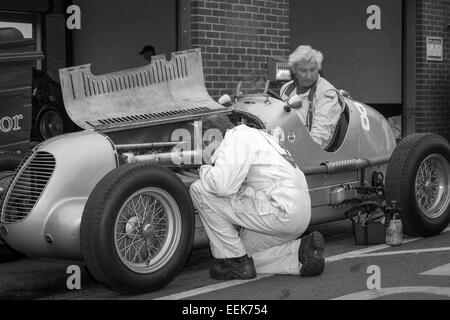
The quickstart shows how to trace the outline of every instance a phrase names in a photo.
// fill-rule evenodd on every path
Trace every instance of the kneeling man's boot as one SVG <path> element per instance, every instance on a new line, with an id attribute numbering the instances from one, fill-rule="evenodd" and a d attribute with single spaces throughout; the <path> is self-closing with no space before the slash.
<path id="1" fill-rule="evenodd" d="M 246 256 L 234 258 L 218 259 L 210 265 L 210 276 L 214 279 L 221 280 L 244 279 L 251 279 L 256 277 L 256 270 L 254 264 L 253 259 L 247 255 Z"/>
<path id="2" fill-rule="evenodd" d="M 323 254 L 325 243 L 323 236 L 319 232 L 315 231 L 301 239 L 300 247 L 298 253 L 299 260 L 302 265 L 300 271 L 300 276 L 305 277 L 318 276 L 323 272 L 325 265 Z"/>

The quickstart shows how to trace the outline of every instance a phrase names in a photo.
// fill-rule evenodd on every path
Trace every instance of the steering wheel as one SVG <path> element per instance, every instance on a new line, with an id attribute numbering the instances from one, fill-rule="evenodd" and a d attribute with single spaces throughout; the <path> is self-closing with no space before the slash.
<path id="1" fill-rule="evenodd" d="M 268 94 L 274 98 L 279 99 L 277 100 L 282 100 L 281 96 L 272 90 L 270 88 L 267 92 L 267 94 Z"/>

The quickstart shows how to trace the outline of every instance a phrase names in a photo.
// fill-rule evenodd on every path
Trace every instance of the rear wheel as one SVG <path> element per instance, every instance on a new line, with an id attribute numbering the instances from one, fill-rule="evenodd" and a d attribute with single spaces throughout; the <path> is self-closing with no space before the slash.
<path id="1" fill-rule="evenodd" d="M 0 153 L 0 195 L 2 196 L 4 192 L 6 192 L 9 185 L 14 175 L 16 169 L 22 159 L 22 155 L 15 152 L 9 152 L 8 151 Z M 24 255 L 16 251 L 7 245 L 3 240 L 0 232 L 0 262 L 8 262 L 17 260 L 25 256 Z"/>
<path id="2" fill-rule="evenodd" d="M 194 213 L 191 199 L 188 191 L 180 179 L 171 171 L 162 167 L 148 164 L 135 164 L 124 166 L 114 170 L 104 177 L 93 190 L 86 204 L 81 223 L 81 240 L 83 256 L 87 267 L 96 279 L 116 291 L 123 293 L 138 293 L 156 290 L 166 285 L 181 271 L 189 256 L 192 246 L 194 231 Z"/>
<path id="3" fill-rule="evenodd" d="M 400 214 L 403 224 L 404 233 L 414 236 L 430 236 L 438 234 L 446 228 L 450 221 L 450 147 L 448 142 L 442 137 L 432 134 L 413 134 L 400 141 L 393 153 L 386 174 L 386 201 L 396 200 L 401 210 Z"/>

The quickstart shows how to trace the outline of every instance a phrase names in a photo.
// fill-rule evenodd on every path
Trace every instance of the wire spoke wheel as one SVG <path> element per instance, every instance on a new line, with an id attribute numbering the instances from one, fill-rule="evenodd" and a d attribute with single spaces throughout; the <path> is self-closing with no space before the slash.
<path id="1" fill-rule="evenodd" d="M 39 124 L 39 129 L 43 138 L 46 139 L 59 135 L 63 133 L 64 124 L 60 114 L 53 110 L 48 110 L 43 114 Z"/>
<path id="2" fill-rule="evenodd" d="M 440 154 L 431 154 L 424 159 L 420 165 L 415 178 L 416 201 L 423 214 L 429 218 L 434 219 L 439 217 L 443 214 L 449 203 L 450 195 L 449 189 L 450 175 L 450 166 L 447 160 Z"/>
<path id="3" fill-rule="evenodd" d="M 386 202 L 397 201 L 403 226 L 403 233 L 412 236 L 433 236 L 442 232 L 450 222 L 450 193 L 449 189 L 450 177 L 450 146 L 447 140 L 437 135 L 428 133 L 417 133 L 408 136 L 401 140 L 393 152 L 386 171 L 385 190 Z"/>
<path id="4" fill-rule="evenodd" d="M 114 238 L 117 253 L 123 263 L 131 270 L 138 273 L 151 273 L 156 271 L 161 268 L 170 261 L 179 245 L 181 237 L 181 216 L 179 208 L 175 200 L 169 193 L 162 189 L 154 187 L 150 187 L 137 191 L 126 200 L 120 210 L 115 223 Z"/>
<path id="5" fill-rule="evenodd" d="M 182 269 L 189 257 L 193 244 L 195 228 L 194 210 L 189 192 L 181 179 L 173 172 L 166 168 L 151 163 L 136 163 L 121 166 L 111 171 L 99 181 L 90 195 L 84 209 L 80 231 L 81 245 L 84 262 L 95 279 L 116 291 L 127 294 L 154 291 L 168 284 Z"/>

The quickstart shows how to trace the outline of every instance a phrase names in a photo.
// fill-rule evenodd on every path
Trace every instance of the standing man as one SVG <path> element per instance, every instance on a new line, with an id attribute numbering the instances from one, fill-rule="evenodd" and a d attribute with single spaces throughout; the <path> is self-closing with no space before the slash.
<path id="1" fill-rule="evenodd" d="M 281 98 L 286 101 L 293 96 L 297 95 L 299 100 L 302 102 L 301 107 L 296 110 L 301 120 L 307 127 L 311 137 L 321 148 L 325 149 L 331 141 L 342 111 L 344 106 L 342 101 L 335 87 L 330 83 L 319 75 L 322 66 L 323 54 L 307 45 L 305 46 L 299 46 L 289 57 L 289 64 L 295 79 L 283 85 L 280 91 Z"/>
<path id="2" fill-rule="evenodd" d="M 139 53 L 139 55 L 143 55 L 142 56 L 148 63 L 149 64 L 151 63 L 152 57 L 153 56 L 156 54 L 155 51 L 154 47 L 151 45 L 147 45 L 143 47 L 143 48 Z"/>
<path id="3" fill-rule="evenodd" d="M 198 210 L 210 242 L 212 254 L 216 259 L 210 267 L 210 276 L 215 279 L 223 280 L 232 279 L 248 279 L 256 277 L 256 273 L 290 274 L 304 276 L 315 276 L 321 274 L 324 268 L 324 260 L 323 256 L 324 240 L 320 232 L 314 232 L 298 240 L 308 227 L 311 216 L 311 202 L 305 176 L 297 166 L 287 150 L 272 136 L 260 130 L 240 125 L 228 131 L 211 159 L 214 165 L 202 165 L 199 172 L 200 178 L 191 185 L 190 192 L 195 206 Z M 207 117 L 203 122 L 203 131 L 213 128 L 221 130 L 222 134 L 233 126 L 225 115 Z M 242 228 L 238 233 L 237 226 Z"/>

